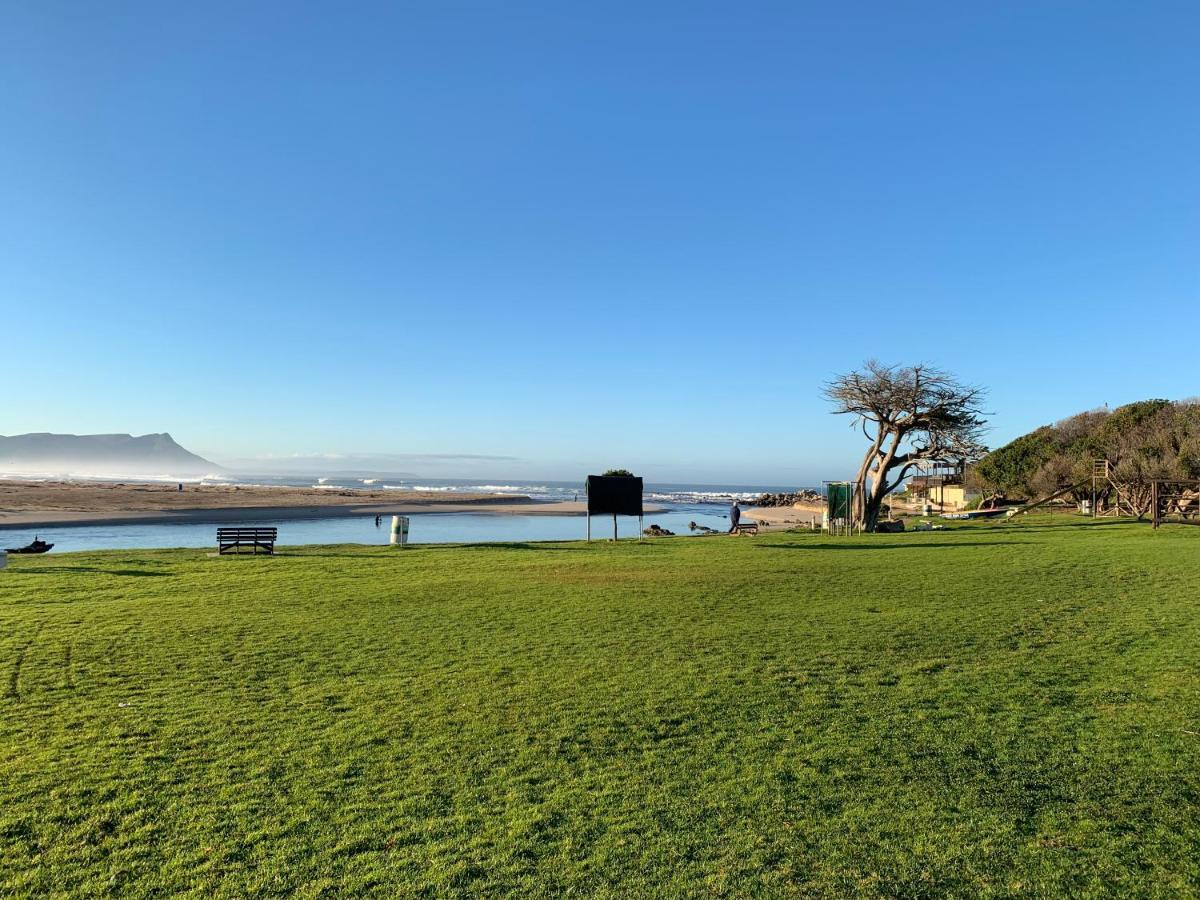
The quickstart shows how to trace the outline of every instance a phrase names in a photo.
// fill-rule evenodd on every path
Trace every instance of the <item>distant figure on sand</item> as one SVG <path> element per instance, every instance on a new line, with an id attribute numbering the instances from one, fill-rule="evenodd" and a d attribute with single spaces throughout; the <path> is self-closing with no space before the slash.
<path id="1" fill-rule="evenodd" d="M 381 515 L 376 515 L 375 518 L 375 527 L 380 527 L 382 518 Z"/>
<path id="2" fill-rule="evenodd" d="M 729 514 L 731 525 L 728 533 L 732 533 L 736 530 L 741 518 L 741 510 L 735 498 Z"/>

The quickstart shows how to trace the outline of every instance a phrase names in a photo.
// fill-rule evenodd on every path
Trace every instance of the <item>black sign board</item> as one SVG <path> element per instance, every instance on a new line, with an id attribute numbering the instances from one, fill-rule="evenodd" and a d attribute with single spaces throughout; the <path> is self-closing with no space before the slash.
<path id="1" fill-rule="evenodd" d="M 643 515 L 642 497 L 643 493 L 643 478 L 634 476 L 608 476 L 588 475 L 586 484 L 588 516 L 605 514 L 639 516 Z"/>

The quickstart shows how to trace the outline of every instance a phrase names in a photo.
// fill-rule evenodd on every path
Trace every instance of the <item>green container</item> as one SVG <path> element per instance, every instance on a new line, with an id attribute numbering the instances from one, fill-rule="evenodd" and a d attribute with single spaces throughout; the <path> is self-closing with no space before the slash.
<path id="1" fill-rule="evenodd" d="M 850 519 L 852 512 L 853 484 L 846 482 L 839 483 L 830 483 L 827 487 L 827 508 L 830 521 L 841 519 Z"/>

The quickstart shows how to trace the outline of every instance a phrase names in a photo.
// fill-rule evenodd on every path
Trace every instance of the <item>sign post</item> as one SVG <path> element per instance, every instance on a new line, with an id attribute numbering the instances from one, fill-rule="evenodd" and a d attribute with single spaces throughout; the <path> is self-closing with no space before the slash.
<path id="1" fill-rule="evenodd" d="M 643 514 L 643 481 L 641 477 L 621 475 L 588 475 L 586 482 L 587 512 L 587 540 L 591 540 L 591 516 L 596 515 L 611 514 L 613 518 L 613 540 L 618 540 L 618 529 L 617 516 L 622 515 L 636 516 L 640 519 Z"/>

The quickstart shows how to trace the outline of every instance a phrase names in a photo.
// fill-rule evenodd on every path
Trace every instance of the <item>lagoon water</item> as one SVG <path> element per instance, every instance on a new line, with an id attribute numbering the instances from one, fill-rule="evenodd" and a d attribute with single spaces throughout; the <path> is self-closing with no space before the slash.
<path id="1" fill-rule="evenodd" d="M 586 536 L 586 518 L 581 516 L 420 513 L 410 516 L 409 543 L 457 543 L 580 540 Z M 55 544 L 53 553 L 100 549 L 214 547 L 217 526 L 231 526 L 232 523 L 130 524 L 102 526 L 62 526 L 37 530 L 40 537 Z M 390 522 L 387 518 L 376 528 L 373 516 L 255 521 L 246 525 L 278 527 L 280 546 L 319 544 L 388 544 Z M 702 510 L 687 511 L 679 509 L 644 517 L 644 527 L 654 523 L 679 534 L 689 534 L 689 521 L 723 530 L 729 527 L 721 507 L 708 505 Z M 2 546 L 20 546 L 34 540 L 34 533 L 15 529 L 0 532 Z M 612 517 L 593 517 L 592 539 L 612 538 Z M 623 516 L 617 520 L 620 537 L 635 537 L 638 533 L 638 520 Z"/>
<path id="2" fill-rule="evenodd" d="M 409 541 L 413 544 L 582 540 L 586 535 L 586 518 L 582 516 L 536 515 L 510 515 L 432 512 L 411 514 Z M 214 521 L 179 524 L 135 524 L 60 526 L 36 529 L 36 535 L 54 544 L 54 553 L 101 549 L 166 548 L 215 548 L 216 527 L 235 523 Z M 390 520 L 386 516 L 377 528 L 372 515 L 356 517 L 262 520 L 243 524 L 278 527 L 280 546 L 347 543 L 378 545 L 388 544 Z M 720 530 L 728 529 L 728 499 L 704 498 L 706 502 L 696 502 L 694 496 L 657 494 L 654 500 L 647 490 L 647 503 L 666 507 L 666 511 L 644 516 L 644 528 L 654 523 L 679 535 L 691 534 L 688 528 L 690 521 Z M 28 543 L 36 537 L 34 529 L 0 529 L 0 547 L 17 547 Z M 592 539 L 604 539 L 612 537 L 612 517 L 597 516 L 592 519 Z M 638 520 L 630 517 L 618 518 L 618 536 L 629 539 L 638 535 Z"/>

